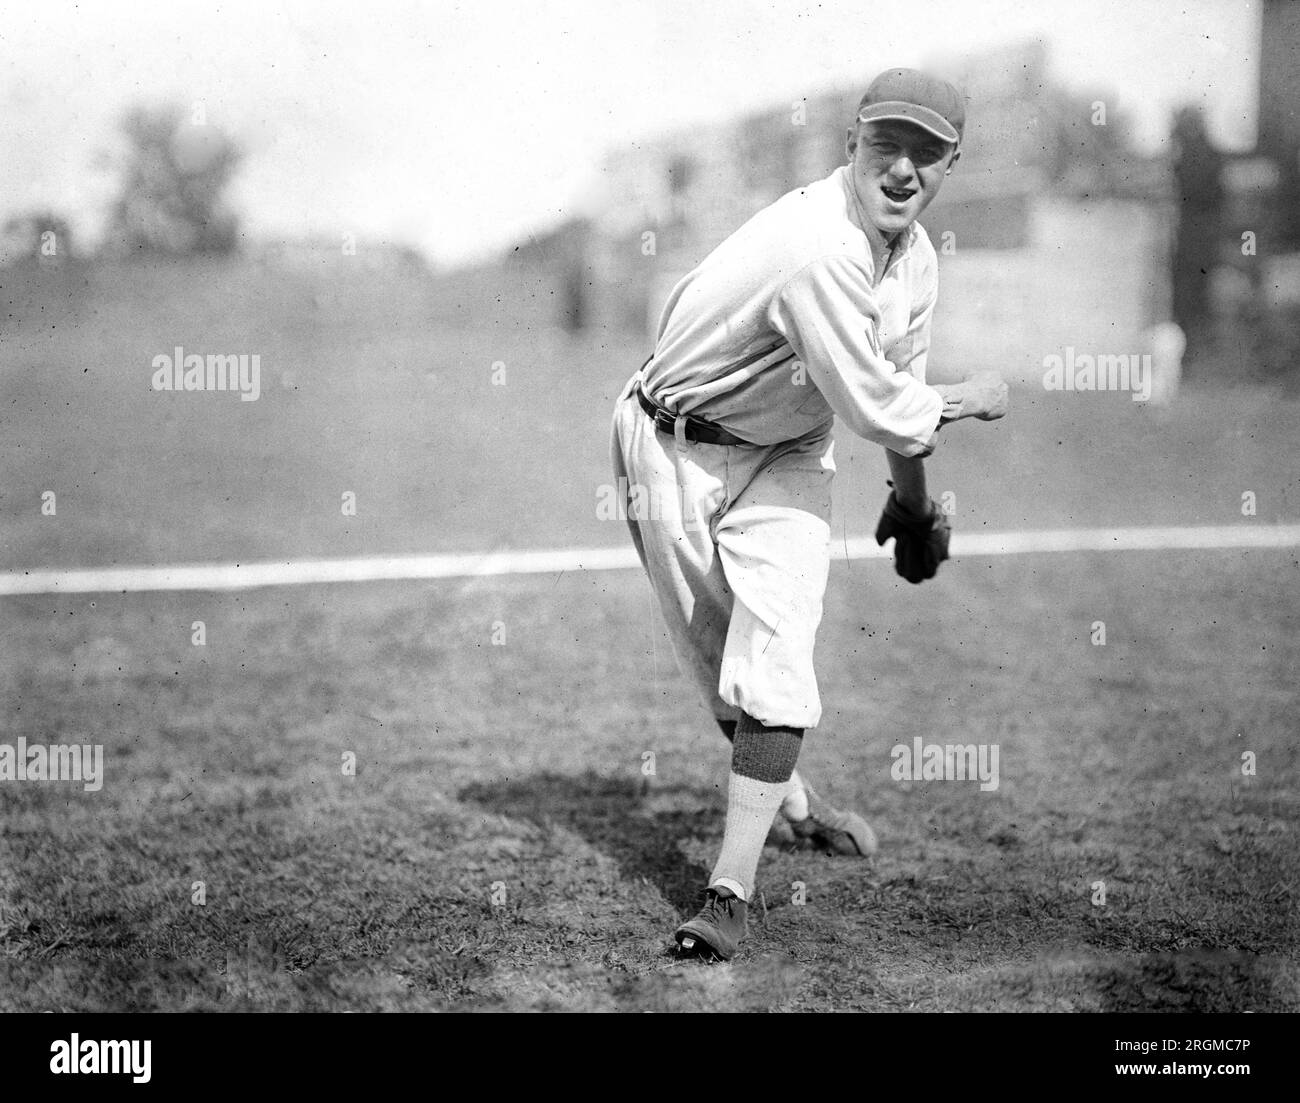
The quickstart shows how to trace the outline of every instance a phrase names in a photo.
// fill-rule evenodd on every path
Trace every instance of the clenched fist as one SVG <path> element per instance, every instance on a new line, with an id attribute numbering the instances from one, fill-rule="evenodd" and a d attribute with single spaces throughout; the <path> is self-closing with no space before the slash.
<path id="1" fill-rule="evenodd" d="M 1009 393 L 1007 385 L 998 371 L 983 371 L 972 374 L 959 384 L 935 385 L 945 402 L 942 421 L 948 422 L 970 417 L 988 421 L 995 420 L 1005 416 L 1009 408 Z"/>
<path id="2" fill-rule="evenodd" d="M 1005 416 L 1009 408 L 1009 393 L 1007 385 L 1000 374 L 994 371 L 985 371 L 973 374 L 964 381 L 964 385 L 968 390 L 968 399 L 973 405 L 970 415 L 983 420 L 995 420 Z"/>

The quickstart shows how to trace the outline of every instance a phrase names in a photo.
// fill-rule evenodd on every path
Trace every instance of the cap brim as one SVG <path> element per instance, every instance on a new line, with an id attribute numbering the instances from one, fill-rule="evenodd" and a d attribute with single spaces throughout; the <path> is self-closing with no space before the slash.
<path id="1" fill-rule="evenodd" d="M 860 121 L 898 120 L 908 122 L 918 126 L 946 142 L 956 144 L 960 139 L 960 134 L 947 120 L 931 109 L 918 105 L 895 101 L 872 104 L 860 110 L 858 117 Z"/>

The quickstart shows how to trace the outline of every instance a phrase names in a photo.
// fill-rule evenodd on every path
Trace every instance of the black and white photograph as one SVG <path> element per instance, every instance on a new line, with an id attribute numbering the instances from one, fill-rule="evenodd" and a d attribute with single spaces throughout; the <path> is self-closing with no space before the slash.
<path id="1" fill-rule="evenodd" d="M 149 1022 L 177 1013 L 817 1013 L 1033 1015 L 1069 1039 L 1065 1017 L 1213 1015 L 1215 1026 L 1114 1027 L 1092 1067 L 1108 1079 L 1250 1080 L 1255 1023 L 1300 1008 L 1300 7 L 1289 0 L 823 0 L 561 0 L 234 0 L 223 2 L 0 0 L 0 1012 L 50 1014 L 51 1047 L 27 1055 L 41 1076 L 150 1081 Z M 75 1015 L 114 1016 L 102 1038 L 67 1025 Z"/>

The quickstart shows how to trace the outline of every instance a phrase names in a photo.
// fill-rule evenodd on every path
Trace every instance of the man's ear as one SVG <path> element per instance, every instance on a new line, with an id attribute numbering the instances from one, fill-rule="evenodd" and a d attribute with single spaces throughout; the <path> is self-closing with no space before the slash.
<path id="1" fill-rule="evenodd" d="M 858 128 L 855 124 L 847 130 L 846 139 L 846 152 L 850 162 L 854 159 L 857 145 L 857 132 Z"/>
<path id="2" fill-rule="evenodd" d="M 961 156 L 961 149 L 959 145 L 954 151 L 947 167 L 949 172 L 954 167 Z"/>

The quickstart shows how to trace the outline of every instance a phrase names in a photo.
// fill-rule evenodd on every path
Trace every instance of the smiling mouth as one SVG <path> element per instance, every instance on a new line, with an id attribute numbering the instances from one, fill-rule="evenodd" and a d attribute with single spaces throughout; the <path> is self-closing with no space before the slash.
<path id="1" fill-rule="evenodd" d="M 910 189 L 899 189 L 882 186 L 881 190 L 890 200 L 896 203 L 906 203 L 916 192 Z"/>

